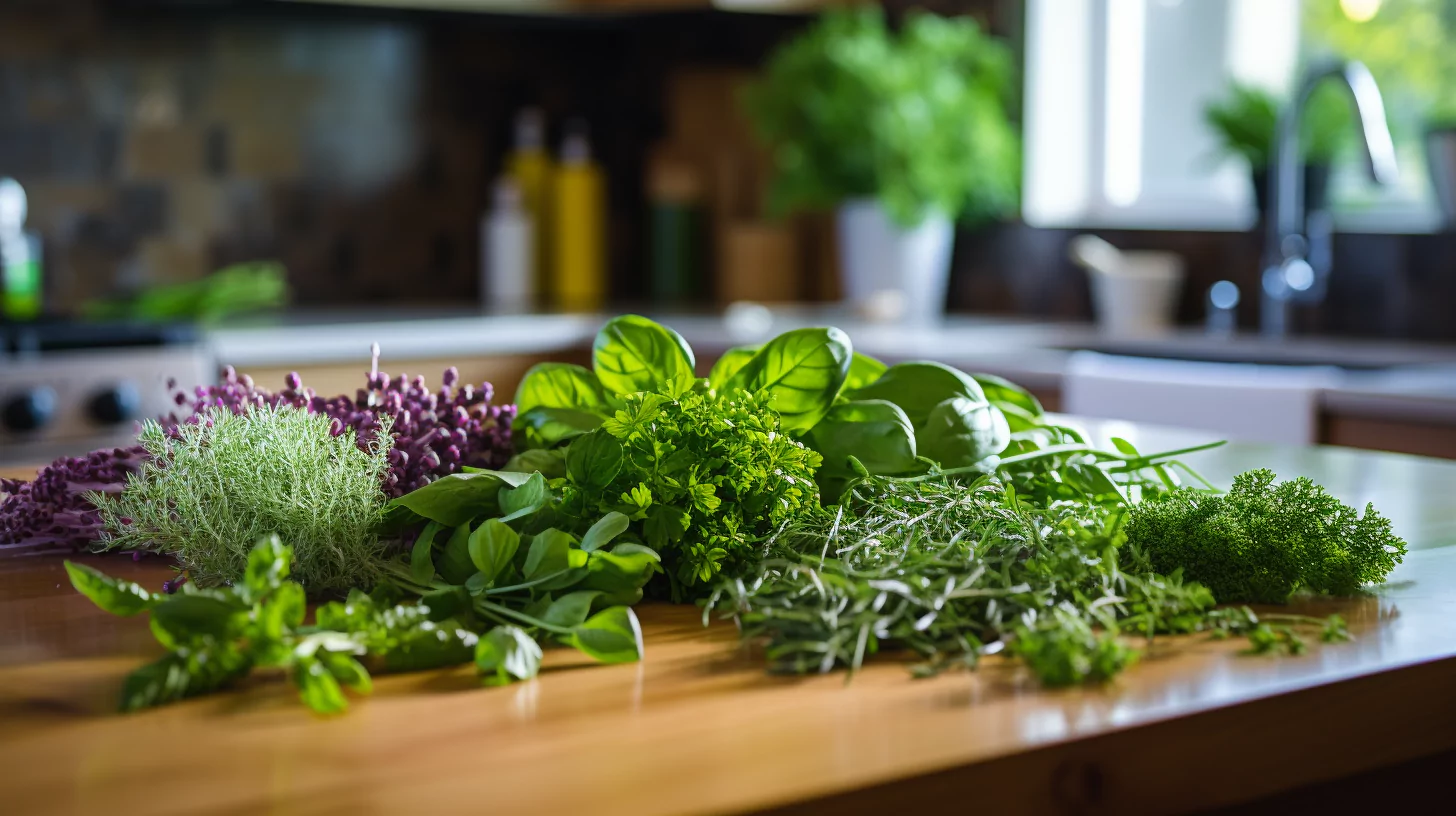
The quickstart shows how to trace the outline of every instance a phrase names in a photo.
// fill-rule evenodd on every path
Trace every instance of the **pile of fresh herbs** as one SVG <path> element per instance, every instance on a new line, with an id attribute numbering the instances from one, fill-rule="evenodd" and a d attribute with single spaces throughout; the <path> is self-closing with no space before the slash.
<path id="1" fill-rule="evenodd" d="M 516 454 L 500 471 L 464 466 L 384 503 L 379 487 L 387 445 L 358 445 L 343 424 L 287 406 L 205 414 L 175 429 L 147 428 L 148 460 L 119 496 L 94 497 L 117 534 L 174 552 L 198 579 L 167 598 L 71 564 L 72 583 L 105 609 L 121 614 L 152 611 L 154 632 L 171 653 L 129 679 L 123 705 L 133 709 L 215 689 L 261 666 L 286 669 L 311 707 L 326 712 L 343 708 L 342 688 L 368 689 L 367 669 L 406 670 L 475 662 L 489 683 L 534 677 L 546 642 L 570 646 L 606 663 L 640 659 L 642 633 L 630 608 L 649 593 L 736 618 L 745 638 L 765 641 L 771 668 L 794 673 L 859 667 L 871 654 L 890 649 L 917 654 L 922 675 L 1001 653 L 1017 658 L 1048 686 L 1108 679 L 1137 659 L 1136 639 L 1179 633 L 1247 634 L 1255 651 L 1299 651 L 1308 632 L 1332 641 L 1346 636 L 1341 620 L 1265 613 L 1217 604 L 1285 601 L 1295 592 L 1347 594 L 1384 579 L 1406 550 L 1373 508 L 1360 515 L 1305 479 L 1275 485 L 1267 470 L 1244 474 L 1224 496 L 1178 460 L 1207 446 L 1147 455 L 1117 438 L 1111 451 L 1094 448 L 1076 429 L 1053 422 L 1030 393 L 1004 380 L 926 361 L 885 365 L 856 352 L 836 328 L 801 328 L 723 355 L 706 378 L 696 378 L 694 353 L 677 332 L 630 314 L 608 322 L 595 339 L 592 369 L 554 362 L 533 367 L 519 387 L 513 432 Z M 285 580 L 293 570 L 314 591 L 348 592 L 347 600 L 325 603 L 306 626 L 301 585 Z M 251 553 L 238 547 L 264 533 Z"/>

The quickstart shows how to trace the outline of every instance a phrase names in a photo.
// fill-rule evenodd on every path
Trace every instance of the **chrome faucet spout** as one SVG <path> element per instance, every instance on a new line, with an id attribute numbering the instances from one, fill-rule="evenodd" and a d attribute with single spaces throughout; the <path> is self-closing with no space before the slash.
<path id="1" fill-rule="evenodd" d="M 1314 89 L 1323 81 L 1336 78 L 1350 91 L 1359 123 L 1360 141 L 1368 173 L 1376 184 L 1392 184 L 1398 179 L 1398 165 L 1379 87 L 1367 67 L 1358 61 L 1335 61 L 1314 66 L 1305 74 L 1290 104 L 1281 113 L 1277 125 L 1274 161 L 1270 167 L 1269 208 L 1262 289 L 1261 328 L 1266 335 L 1280 336 L 1286 332 L 1288 303 L 1293 300 L 1319 300 L 1323 295 L 1328 265 L 1310 266 L 1311 250 L 1303 194 L 1303 167 L 1299 155 L 1299 133 L 1303 115 Z"/>

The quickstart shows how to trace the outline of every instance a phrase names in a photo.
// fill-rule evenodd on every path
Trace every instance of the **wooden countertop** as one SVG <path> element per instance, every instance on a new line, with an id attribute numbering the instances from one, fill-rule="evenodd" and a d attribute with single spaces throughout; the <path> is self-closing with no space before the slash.
<path id="1" fill-rule="evenodd" d="M 123 674 L 157 653 L 144 620 L 111 618 L 71 590 L 57 557 L 0 561 L 0 794 L 14 813 L 376 810 L 421 813 L 455 810 L 611 814 L 725 813 L 772 808 L 899 812 L 946 801 L 962 801 L 982 812 L 1144 812 L 1209 808 L 1456 747 L 1456 545 L 1456 463 L 1327 449 L 1229 448 L 1204 455 L 1197 463 L 1216 481 L 1255 463 L 1317 477 L 1347 500 L 1375 500 L 1413 549 L 1385 586 L 1368 598 L 1316 603 L 1307 612 L 1345 614 L 1357 639 L 1286 658 L 1242 656 L 1240 641 L 1166 640 L 1108 687 L 1045 691 L 1014 667 L 992 659 L 979 671 L 914 681 L 894 659 L 880 660 L 855 677 L 771 678 L 726 623 L 703 629 L 692 607 L 640 606 L 647 656 L 641 664 L 600 667 L 557 649 L 533 683 L 481 689 L 468 669 L 378 678 L 375 694 L 334 720 L 311 716 L 278 678 L 257 678 L 236 691 L 125 717 L 111 713 Z M 161 560 L 89 556 L 101 568 L 155 585 L 169 573 Z M 1131 433 L 1146 450 L 1169 438 L 1141 427 Z"/>

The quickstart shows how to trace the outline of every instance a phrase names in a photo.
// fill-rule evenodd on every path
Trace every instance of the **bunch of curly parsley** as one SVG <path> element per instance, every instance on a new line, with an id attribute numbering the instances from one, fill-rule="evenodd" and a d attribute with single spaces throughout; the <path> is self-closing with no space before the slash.
<path id="1" fill-rule="evenodd" d="M 1231 491 L 1221 495 L 1184 489 L 1146 500 L 1133 507 L 1126 526 L 1128 542 L 1145 553 L 1153 568 L 1161 572 L 1182 569 L 1187 578 L 1206 584 L 1219 602 L 1285 603 L 1296 590 L 1347 597 L 1366 585 L 1381 582 L 1406 553 L 1406 543 L 1392 532 L 1391 523 L 1368 505 L 1362 515 L 1305 477 L 1276 484 L 1274 472 L 1257 468 L 1235 478 Z"/>
<path id="2" fill-rule="evenodd" d="M 573 467 L 562 489 L 562 509 L 567 516 L 594 518 L 613 510 L 627 514 L 636 533 L 661 554 L 671 596 L 676 602 L 707 594 L 719 576 L 738 576 L 759 563 L 764 541 L 785 522 L 820 508 L 814 473 L 822 461 L 819 454 L 784 434 L 768 397 L 736 390 L 722 394 L 699 387 L 684 390 L 670 385 L 662 391 L 625 396 L 623 406 L 594 433 L 573 442 L 567 454 L 569 464 L 578 453 L 594 467 L 615 457 L 616 448 L 603 434 L 621 446 L 621 463 L 614 473 L 594 480 Z"/>

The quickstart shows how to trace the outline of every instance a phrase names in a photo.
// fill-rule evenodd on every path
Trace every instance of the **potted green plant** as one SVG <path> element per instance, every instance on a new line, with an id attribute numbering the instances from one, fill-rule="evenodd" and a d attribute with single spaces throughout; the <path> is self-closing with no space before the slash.
<path id="1" fill-rule="evenodd" d="M 1262 217 L 1267 210 L 1269 170 L 1274 158 L 1277 124 L 1282 104 L 1273 94 L 1263 88 L 1234 81 L 1225 96 L 1206 105 L 1204 111 L 1205 121 L 1220 139 L 1222 152 L 1245 159 L 1248 163 L 1258 211 Z M 1301 147 L 1305 162 L 1304 197 L 1307 209 L 1311 211 L 1323 209 L 1326 204 L 1331 162 L 1348 138 L 1350 123 L 1350 102 L 1335 84 L 1325 84 L 1316 88 L 1305 111 L 1301 135 Z"/>
<path id="2" fill-rule="evenodd" d="M 936 318 L 944 309 L 954 218 L 985 220 L 1013 211 L 1019 198 L 1020 140 L 1009 115 L 1015 86 L 1010 51 L 971 20 L 911 12 L 898 31 L 891 31 L 878 7 L 831 11 L 772 55 L 762 76 L 745 93 L 746 112 L 771 153 L 774 171 L 769 204 L 773 214 L 836 208 L 844 289 L 849 300 L 862 304 L 888 290 L 902 295 L 908 319 Z"/>

